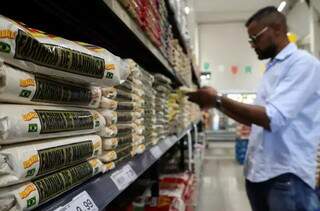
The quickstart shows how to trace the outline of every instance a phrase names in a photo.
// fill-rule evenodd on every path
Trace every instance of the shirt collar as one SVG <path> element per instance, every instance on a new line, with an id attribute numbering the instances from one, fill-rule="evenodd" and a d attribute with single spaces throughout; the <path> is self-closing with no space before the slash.
<path id="1" fill-rule="evenodd" d="M 291 55 L 298 49 L 296 45 L 292 43 L 290 43 L 278 53 L 274 59 L 270 60 L 267 64 L 267 68 L 266 70 L 270 69 L 277 61 L 282 61 L 284 60 Z"/>
<path id="2" fill-rule="evenodd" d="M 290 43 L 278 53 L 274 59 L 276 60 L 280 60 L 281 61 L 285 59 L 296 51 L 297 51 L 297 46 L 295 44 L 291 43 Z"/>

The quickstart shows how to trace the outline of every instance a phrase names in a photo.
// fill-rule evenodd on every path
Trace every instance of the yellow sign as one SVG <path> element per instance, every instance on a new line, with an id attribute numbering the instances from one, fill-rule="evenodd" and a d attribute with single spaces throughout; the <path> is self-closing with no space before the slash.
<path id="1" fill-rule="evenodd" d="M 19 193 L 19 194 L 22 200 L 23 199 L 24 199 L 30 195 L 30 193 L 33 193 L 31 192 L 36 191 L 36 187 L 32 184 L 31 184 L 27 186 L 24 190 Z"/>
<path id="2" fill-rule="evenodd" d="M 35 118 L 38 118 L 38 114 L 35 112 L 30 112 L 28 113 L 23 115 L 22 117 L 24 121 L 29 121 Z"/>

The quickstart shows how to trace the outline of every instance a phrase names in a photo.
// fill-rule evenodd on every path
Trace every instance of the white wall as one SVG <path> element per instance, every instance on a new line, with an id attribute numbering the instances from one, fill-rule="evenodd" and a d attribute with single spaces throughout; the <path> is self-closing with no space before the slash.
<path id="1" fill-rule="evenodd" d="M 210 64 L 211 78 L 212 79 L 203 85 L 209 85 L 213 86 L 222 92 L 255 92 L 262 77 L 261 65 L 263 66 L 264 62 L 259 61 L 254 51 L 250 46 L 248 42 L 248 36 L 243 22 L 234 22 L 236 23 L 213 24 L 199 24 L 200 60 L 201 69 L 204 70 L 203 66 L 206 62 Z M 238 65 L 240 72 L 234 76 L 230 70 L 230 65 Z M 247 65 L 253 66 L 251 74 L 244 73 L 243 68 Z M 225 69 L 223 73 L 219 71 L 219 65 L 221 70 L 221 65 L 224 65 Z"/>
<path id="2" fill-rule="evenodd" d="M 287 15 L 287 20 L 289 28 L 289 31 L 294 33 L 298 35 L 298 39 L 302 39 L 310 33 L 310 11 L 306 3 L 304 2 L 298 1 L 294 6 L 289 12 Z"/>
<path id="3" fill-rule="evenodd" d="M 311 14 L 310 19 L 310 41 L 311 53 L 320 59 L 320 13 L 313 7 L 311 7 L 310 10 Z"/>

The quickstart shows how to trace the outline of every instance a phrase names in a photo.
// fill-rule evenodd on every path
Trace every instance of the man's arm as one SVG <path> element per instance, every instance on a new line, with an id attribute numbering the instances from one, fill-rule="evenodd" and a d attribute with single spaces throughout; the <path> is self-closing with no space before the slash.
<path id="1" fill-rule="evenodd" d="M 246 125 L 251 126 L 251 124 L 255 124 L 260 126 L 268 130 L 270 130 L 270 120 L 266 113 L 266 111 L 264 107 L 255 105 L 251 105 L 243 103 L 241 103 L 226 97 L 222 97 L 221 100 L 220 111 L 221 111 L 230 117 L 241 123 Z"/>
<path id="2" fill-rule="evenodd" d="M 255 105 L 251 105 L 238 102 L 226 97 L 222 97 L 221 100 L 220 111 L 221 111 L 230 117 L 241 123 L 246 125 L 251 126 L 251 124 L 255 124 L 260 126 L 270 131 L 270 120 L 266 113 L 265 107 Z M 217 91 L 210 87 L 206 87 L 200 89 L 193 93 L 189 93 L 189 99 L 194 102 L 199 104 L 201 108 L 206 109 L 216 107 Z"/>

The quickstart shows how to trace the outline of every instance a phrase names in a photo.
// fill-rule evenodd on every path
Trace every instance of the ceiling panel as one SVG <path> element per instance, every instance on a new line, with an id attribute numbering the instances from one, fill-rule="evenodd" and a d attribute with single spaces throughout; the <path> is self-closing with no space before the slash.
<path id="1" fill-rule="evenodd" d="M 273 5 L 277 7 L 282 0 L 195 0 L 195 9 L 197 21 L 201 23 L 210 22 L 225 22 L 244 21 L 257 10 L 263 7 Z"/>

